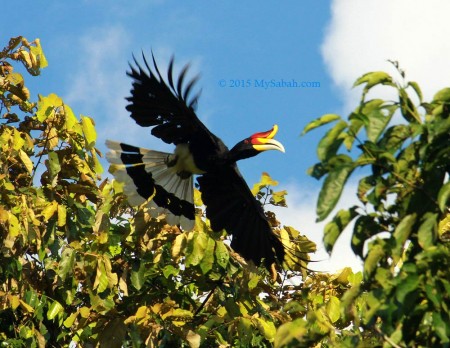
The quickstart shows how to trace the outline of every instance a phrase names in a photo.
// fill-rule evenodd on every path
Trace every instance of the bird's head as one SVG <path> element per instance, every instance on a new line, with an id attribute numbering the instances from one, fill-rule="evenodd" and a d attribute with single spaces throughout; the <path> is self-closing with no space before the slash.
<path id="1" fill-rule="evenodd" d="M 232 148 L 230 152 L 236 160 L 244 159 L 255 156 L 261 152 L 269 150 L 276 150 L 280 151 L 284 153 L 285 151 L 284 146 L 277 140 L 273 139 L 278 130 L 278 126 L 274 124 L 274 126 L 270 131 L 256 133 L 249 137 L 243 140 L 238 143 Z"/>

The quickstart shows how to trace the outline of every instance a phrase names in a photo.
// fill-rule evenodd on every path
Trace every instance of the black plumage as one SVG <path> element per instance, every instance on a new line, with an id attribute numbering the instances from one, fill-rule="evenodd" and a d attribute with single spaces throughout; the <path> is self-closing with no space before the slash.
<path id="1" fill-rule="evenodd" d="M 192 228 L 194 219 L 194 208 L 192 197 L 193 174 L 199 175 L 197 179 L 208 218 L 214 231 L 226 230 L 232 237 L 231 247 L 246 259 L 251 260 L 258 266 L 264 259 L 264 264 L 269 269 L 274 262 L 282 263 L 285 255 L 283 244 L 270 226 L 260 202 L 255 199 L 237 167 L 236 161 L 257 155 L 262 151 L 274 149 L 284 152 L 283 146 L 273 138 L 277 130 L 277 125 L 270 131 L 255 134 L 241 141 L 229 150 L 219 138 L 209 131 L 196 115 L 195 110 L 200 95 L 190 96 L 197 78 L 192 79 L 185 85 L 188 66 L 184 66 L 176 82 L 173 76 L 173 57 L 168 68 L 167 83 L 162 76 L 152 55 L 154 65 L 150 67 L 144 56 L 145 69 L 136 60 L 128 74 L 133 80 L 131 94 L 127 108 L 134 120 L 143 127 L 151 127 L 151 133 L 165 142 L 176 145 L 175 153 L 171 154 L 143 149 L 129 145 L 108 141 L 107 144 L 111 151 L 108 155 L 109 160 L 115 167 L 111 170 L 118 180 L 126 182 L 125 189 L 131 204 L 140 204 L 147 201 L 156 208 L 157 213 L 166 212 L 168 223 L 178 223 L 185 229 Z"/>

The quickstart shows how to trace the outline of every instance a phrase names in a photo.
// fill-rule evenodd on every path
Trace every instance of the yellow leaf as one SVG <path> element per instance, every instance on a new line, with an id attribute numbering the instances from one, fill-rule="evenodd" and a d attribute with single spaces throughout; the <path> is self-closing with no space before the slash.
<path id="1" fill-rule="evenodd" d="M 62 107 L 63 103 L 62 99 L 57 96 L 58 95 L 51 93 L 53 94 L 50 94 L 46 97 L 39 95 L 38 108 L 36 115 L 39 121 L 41 122 L 45 121 L 48 117 L 54 113 L 55 108 Z"/>
<path id="2" fill-rule="evenodd" d="M 20 300 L 18 296 L 10 295 L 8 295 L 8 299 L 10 303 L 11 308 L 14 310 L 20 305 Z"/>
<path id="3" fill-rule="evenodd" d="M 22 134 L 21 132 L 15 129 L 13 131 L 13 148 L 14 150 L 18 150 L 22 148 L 25 143 L 24 137 L 23 139 L 21 135 Z"/>
<path id="4" fill-rule="evenodd" d="M 63 107 L 65 115 L 65 128 L 70 131 L 76 131 L 79 129 L 74 126 L 78 123 L 78 121 L 72 110 L 69 105 L 64 104 Z"/>
<path id="5" fill-rule="evenodd" d="M 57 224 L 60 228 L 61 227 L 66 225 L 66 213 L 67 215 L 66 207 L 63 205 L 58 205 L 57 207 L 58 219 Z"/>
<path id="6" fill-rule="evenodd" d="M 136 312 L 135 317 L 137 319 L 141 319 L 147 317 L 148 309 L 148 307 L 146 306 L 140 306 Z"/>
<path id="7" fill-rule="evenodd" d="M 30 313 L 33 313 L 34 312 L 34 308 L 32 307 L 28 304 L 22 300 L 19 300 L 20 304 L 21 307 L 25 310 Z"/>
<path id="8" fill-rule="evenodd" d="M 56 201 L 52 201 L 51 203 L 46 206 L 42 212 L 42 216 L 43 216 L 45 221 L 48 222 L 49 219 L 54 215 L 58 208 L 58 205 Z"/>
<path id="9" fill-rule="evenodd" d="M 69 315 L 63 323 L 63 324 L 66 328 L 70 328 L 73 324 L 74 323 L 76 318 L 78 314 L 77 312 L 73 312 L 70 316 Z"/>
<path id="10" fill-rule="evenodd" d="M 31 174 L 33 170 L 33 164 L 28 155 L 21 149 L 19 151 L 19 156 L 26 168 L 29 173 Z"/>
<path id="11" fill-rule="evenodd" d="M 183 232 L 176 237 L 174 243 L 173 241 L 172 254 L 173 259 L 177 260 L 180 256 L 182 252 L 186 245 L 186 236 Z"/>
<path id="12" fill-rule="evenodd" d="M 79 310 L 81 317 L 86 318 L 88 318 L 90 314 L 90 309 L 87 307 L 81 307 Z"/>
<path id="13" fill-rule="evenodd" d="M 278 182 L 272 179 L 268 173 L 264 172 L 262 174 L 261 180 L 261 184 L 263 184 L 265 186 L 277 186 L 278 184 Z"/>
<path id="14" fill-rule="evenodd" d="M 203 202 L 201 198 L 201 193 L 198 189 L 194 188 L 194 205 L 199 207 L 203 206 Z"/>
<path id="15" fill-rule="evenodd" d="M 11 213 L 10 212 L 8 217 L 9 227 L 9 235 L 12 237 L 19 235 L 20 231 L 19 221 L 15 215 Z"/>
<path id="16" fill-rule="evenodd" d="M 97 137 L 95 129 L 94 124 L 91 118 L 86 116 L 81 116 L 82 129 L 87 143 L 86 146 L 87 149 L 91 149 L 95 146 L 95 142 Z"/>
<path id="17" fill-rule="evenodd" d="M 3 223 L 8 221 L 9 217 L 8 211 L 6 211 L 1 205 L 0 208 L 0 222 L 2 222 Z"/>
<path id="18" fill-rule="evenodd" d="M 188 341 L 190 348 L 199 348 L 200 346 L 201 340 L 201 336 L 198 334 L 190 330 L 189 329 L 187 336 L 186 335 L 186 340 Z"/>

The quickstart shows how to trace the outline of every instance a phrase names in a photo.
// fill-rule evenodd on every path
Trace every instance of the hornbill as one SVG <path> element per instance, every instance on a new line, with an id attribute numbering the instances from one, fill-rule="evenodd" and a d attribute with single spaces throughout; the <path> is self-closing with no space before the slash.
<path id="1" fill-rule="evenodd" d="M 151 127 L 151 134 L 167 143 L 175 144 L 176 148 L 173 154 L 149 150 L 108 140 L 106 144 L 110 151 L 106 157 L 112 165 L 110 170 L 117 180 L 125 183 L 124 190 L 131 205 L 139 205 L 146 202 L 153 207 L 153 214 L 165 213 L 168 224 L 179 224 L 185 231 L 193 228 L 195 219 L 193 199 L 193 175 L 198 175 L 197 180 L 203 202 L 206 206 L 206 215 L 210 220 L 213 231 L 226 230 L 232 237 L 231 247 L 235 252 L 258 265 L 263 261 L 266 268 L 272 269 L 274 263 L 283 263 L 285 250 L 281 241 L 273 231 L 260 203 L 253 195 L 238 169 L 236 162 L 256 155 L 263 151 L 270 150 L 285 151 L 283 145 L 273 138 L 279 129 L 276 125 L 269 131 L 254 134 L 236 144 L 231 150 L 200 121 L 195 112 L 199 94 L 189 97 L 198 76 L 184 84 L 189 65 L 183 68 L 177 81 L 174 81 L 173 72 L 174 58 L 170 60 L 166 82 L 159 70 L 153 55 L 153 67 L 150 66 L 143 54 L 144 68 L 134 59 L 135 65 L 130 64 L 130 70 L 127 74 L 133 81 L 129 103 L 126 108 L 139 126 Z"/>

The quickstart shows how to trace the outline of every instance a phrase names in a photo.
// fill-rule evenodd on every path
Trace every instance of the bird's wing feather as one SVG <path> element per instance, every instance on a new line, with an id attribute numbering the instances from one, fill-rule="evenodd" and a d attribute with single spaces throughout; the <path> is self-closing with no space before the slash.
<path id="1" fill-rule="evenodd" d="M 140 205 L 146 202 L 151 208 L 150 213 L 155 217 L 161 214 L 165 214 L 167 222 L 172 225 L 180 224 L 184 230 L 189 230 L 193 228 L 195 220 L 194 214 L 195 210 L 193 202 L 193 179 L 191 175 L 189 178 L 182 178 L 171 168 L 167 166 L 167 159 L 171 154 L 157 151 L 149 150 L 113 141 L 107 140 L 106 145 L 110 150 L 107 154 L 107 159 L 112 165 L 112 173 L 117 180 L 124 183 L 124 190 L 131 205 Z"/>
<path id="2" fill-rule="evenodd" d="M 142 127 L 152 127 L 152 134 L 167 143 L 172 143 L 176 145 L 182 143 L 189 143 L 193 137 L 201 136 L 211 140 L 211 147 L 215 146 L 215 137 L 204 125 L 196 115 L 195 110 L 200 93 L 190 97 L 191 92 L 198 77 L 194 78 L 187 83 L 186 88 L 184 85 L 189 65 L 183 68 L 177 81 L 173 77 L 174 58 L 171 59 L 168 70 L 167 84 L 159 71 L 153 55 L 153 67 L 150 66 L 143 54 L 144 68 L 134 59 L 135 65 L 130 65 L 131 70 L 127 74 L 134 80 L 132 85 L 131 96 L 126 99 L 130 102 L 126 107 L 131 113 L 131 117 Z"/>
<path id="3" fill-rule="evenodd" d="M 206 206 L 206 215 L 210 219 L 212 229 L 216 231 L 224 229 L 233 236 L 231 247 L 246 259 L 251 260 L 258 266 L 263 258 L 268 268 L 274 262 L 283 263 L 285 252 L 282 242 L 274 233 L 265 215 L 261 205 L 255 198 L 235 165 L 218 172 L 206 173 L 198 178 L 203 202 Z"/>

